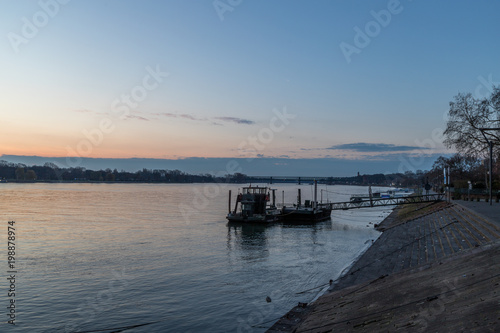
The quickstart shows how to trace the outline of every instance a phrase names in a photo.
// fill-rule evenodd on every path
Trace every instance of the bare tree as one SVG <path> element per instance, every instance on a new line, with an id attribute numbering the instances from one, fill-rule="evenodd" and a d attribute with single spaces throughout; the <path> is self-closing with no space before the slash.
<path id="1" fill-rule="evenodd" d="M 18 180 L 25 180 L 25 169 L 23 167 L 18 167 L 15 171 L 17 181 Z"/>
<path id="2" fill-rule="evenodd" d="M 488 147 L 487 141 L 481 132 L 481 128 L 496 128 L 500 127 L 500 86 L 498 87 L 493 87 L 493 92 L 489 98 L 482 99 L 476 99 L 469 93 L 465 94 L 459 93 L 450 104 L 449 117 L 446 130 L 444 132 L 445 138 L 444 143 L 449 148 L 453 147 L 463 154 L 474 156 L 483 157 L 487 151 Z M 500 131 L 489 131 L 488 134 L 490 140 L 500 143 Z M 500 151 L 499 146 L 497 143 L 495 150 L 497 155 Z"/>
<path id="3" fill-rule="evenodd" d="M 35 171 L 31 169 L 29 169 L 25 174 L 25 179 L 31 181 L 33 181 L 37 179 L 37 177 Z"/>

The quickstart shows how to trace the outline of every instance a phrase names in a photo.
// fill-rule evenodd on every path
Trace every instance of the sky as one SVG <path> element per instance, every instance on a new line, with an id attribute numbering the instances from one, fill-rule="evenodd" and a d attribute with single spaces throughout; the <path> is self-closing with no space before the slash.
<path id="1" fill-rule="evenodd" d="M 224 169 L 229 160 L 245 161 L 242 171 L 247 174 L 284 174 L 349 176 L 362 169 L 370 173 L 428 169 L 438 155 L 453 153 L 441 144 L 449 103 L 458 92 L 469 92 L 478 97 L 486 97 L 494 84 L 500 84 L 499 1 L 447 1 L 413 0 L 366 1 L 244 0 L 159 1 L 105 0 L 0 0 L 0 159 L 12 160 L 26 156 L 40 156 L 50 160 L 66 161 L 66 165 L 88 167 L 89 159 L 101 159 L 112 168 L 130 170 L 139 168 L 126 161 L 132 158 L 158 162 L 170 170 L 175 163 L 189 170 L 211 171 L 215 168 Z M 203 161 L 219 161 L 204 168 Z M 258 160 L 268 163 L 262 168 Z"/>

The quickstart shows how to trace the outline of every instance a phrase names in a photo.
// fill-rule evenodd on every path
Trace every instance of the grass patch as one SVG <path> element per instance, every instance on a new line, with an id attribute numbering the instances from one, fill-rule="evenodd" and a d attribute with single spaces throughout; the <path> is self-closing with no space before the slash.
<path id="1" fill-rule="evenodd" d="M 405 205 L 400 208 L 397 213 L 398 219 L 405 221 L 411 220 L 430 213 L 447 205 L 447 202 L 440 202 L 436 203 L 433 202 L 429 203 L 425 203 L 411 204 Z"/>

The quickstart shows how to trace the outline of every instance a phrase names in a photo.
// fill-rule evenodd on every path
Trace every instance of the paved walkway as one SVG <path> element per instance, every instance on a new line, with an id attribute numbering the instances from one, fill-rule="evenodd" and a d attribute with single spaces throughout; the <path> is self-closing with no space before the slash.
<path id="1" fill-rule="evenodd" d="M 493 202 L 491 206 L 489 202 L 465 201 L 457 200 L 452 202 L 454 203 L 467 208 L 473 211 L 478 215 L 490 220 L 490 221 L 495 223 L 500 227 L 500 203 Z"/>
<path id="2" fill-rule="evenodd" d="M 400 289 L 397 294 L 391 294 L 391 288 L 384 290 L 389 294 L 377 296 L 388 301 L 388 308 L 411 301 L 405 297 L 398 303 L 394 298 L 408 293 L 422 296 L 429 290 L 439 289 L 439 281 L 443 281 L 445 271 L 440 271 L 441 264 L 445 261 L 460 258 L 462 254 L 479 253 L 493 244 L 500 248 L 500 224 L 499 219 L 500 205 L 489 208 L 486 203 L 466 202 L 472 205 L 468 207 L 458 204 L 441 203 L 434 206 L 424 215 L 409 221 L 400 221 L 394 211 L 378 228 L 385 231 L 353 266 L 347 274 L 338 279 L 330 289 L 330 293 L 323 296 L 311 306 L 294 308 L 267 332 L 291 332 L 298 327 L 305 332 L 315 327 L 322 327 L 311 331 L 320 332 L 338 322 L 337 312 L 346 310 L 344 318 L 353 317 L 360 309 L 355 310 L 350 306 L 343 310 L 338 309 L 345 307 L 345 301 L 338 297 L 348 288 L 357 288 L 364 285 L 363 292 L 356 292 L 356 302 L 364 304 L 366 311 L 378 311 L 380 307 L 373 305 L 373 297 L 362 300 L 362 294 L 371 295 L 371 284 L 376 285 L 390 276 L 392 280 L 397 276 L 394 286 L 398 284 L 397 279 L 401 278 L 405 281 L 412 281 L 415 269 L 421 271 L 432 266 L 429 275 L 415 275 L 429 280 L 417 283 L 413 280 L 414 287 L 406 292 Z M 500 272 L 500 253 L 497 255 L 495 265 L 496 273 Z M 391 330 L 391 327 L 374 326 L 370 330 Z M 469 269 L 473 269 L 475 259 L 471 258 L 468 263 L 472 265 Z M 453 274 L 453 268 L 447 268 L 446 274 Z M 492 287 L 499 292 L 495 295 L 500 296 L 498 284 Z M 454 317 L 463 312 L 460 307 L 457 313 Z M 474 269 L 485 269 L 482 265 Z M 500 313 L 495 319 L 500 320 Z M 394 319 L 395 324 L 400 319 Z"/>

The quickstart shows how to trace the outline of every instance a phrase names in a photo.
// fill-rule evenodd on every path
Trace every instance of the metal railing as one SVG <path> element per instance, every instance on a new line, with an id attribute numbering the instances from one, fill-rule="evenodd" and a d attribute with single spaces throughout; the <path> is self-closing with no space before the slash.
<path id="1" fill-rule="evenodd" d="M 361 200 L 345 202 L 340 202 L 326 204 L 333 210 L 342 210 L 364 208 L 373 207 L 388 206 L 410 204 L 432 202 L 444 201 L 445 197 L 445 194 L 428 194 L 430 195 L 408 196 L 402 197 L 382 198 L 378 198 L 369 200 Z"/>

